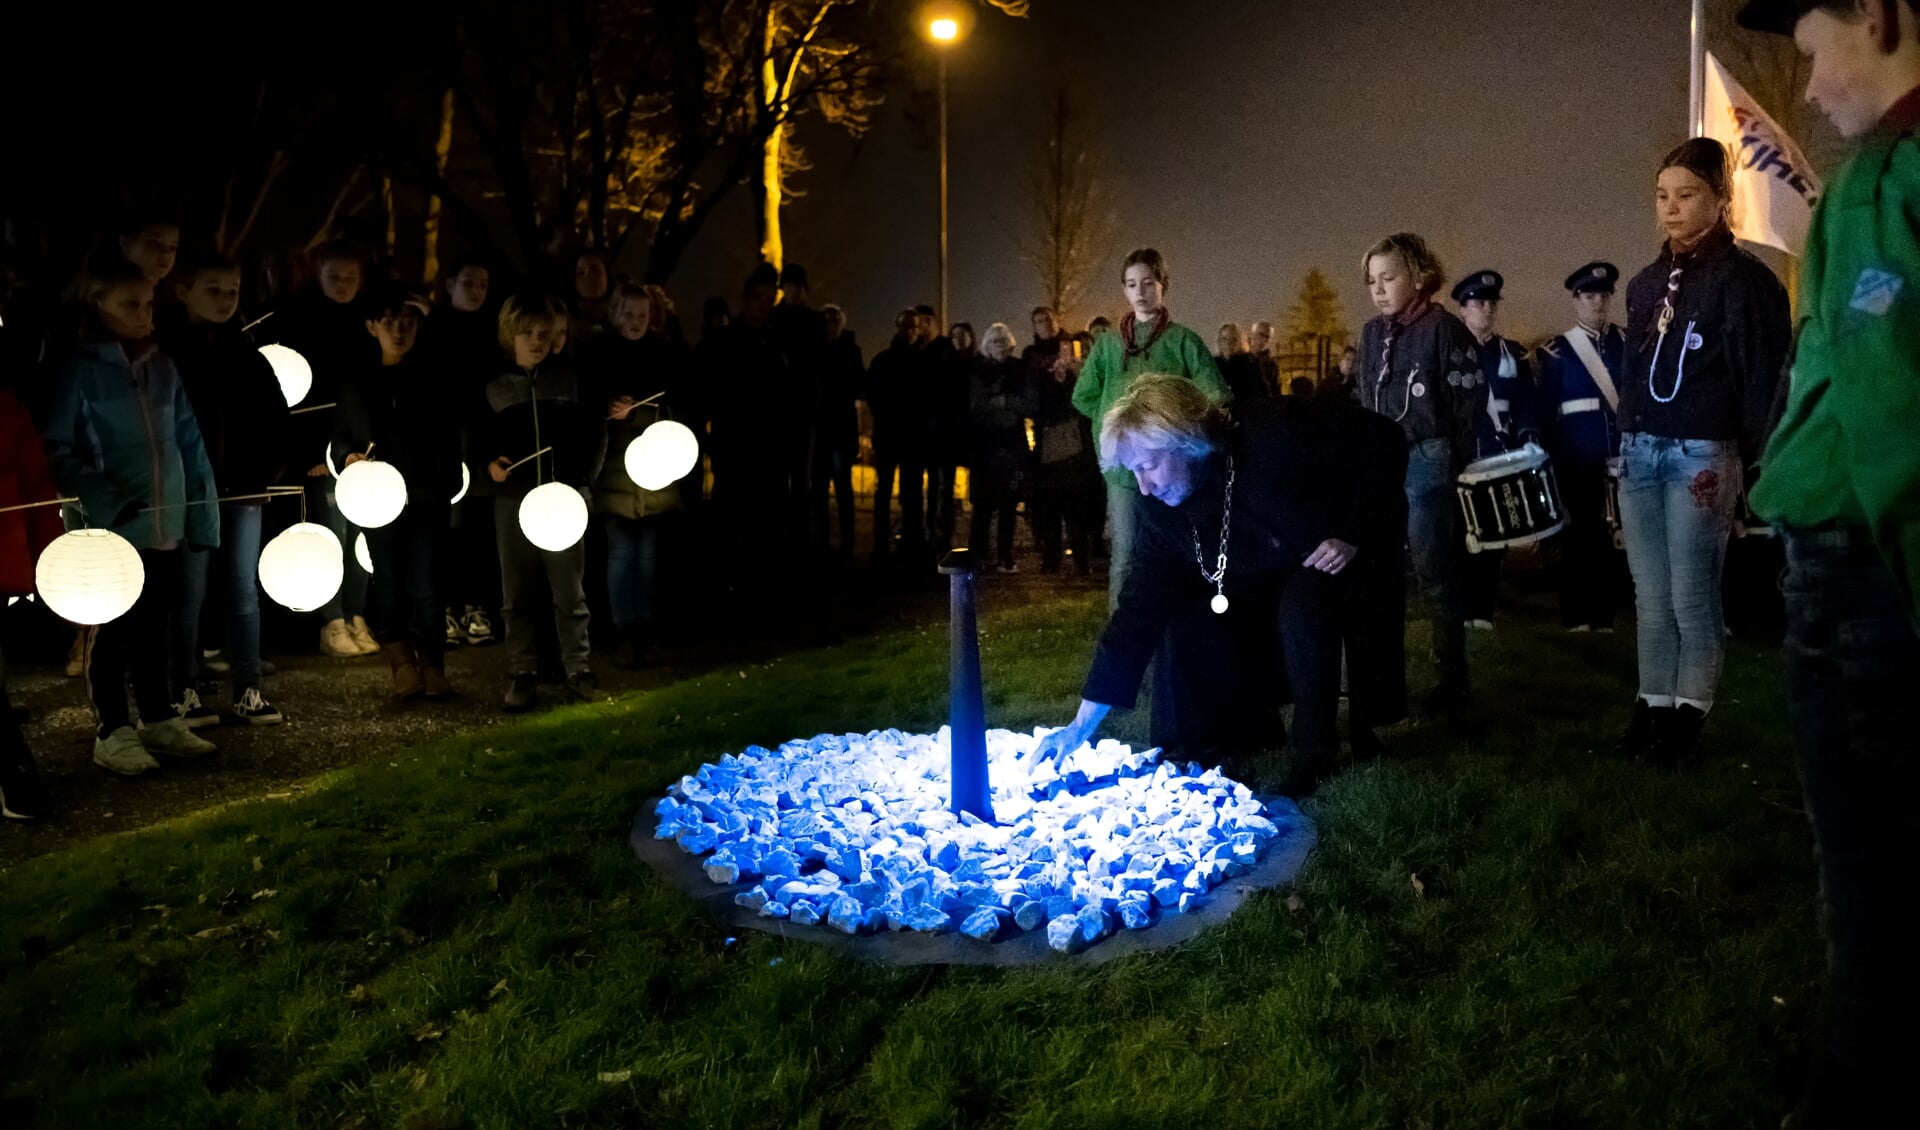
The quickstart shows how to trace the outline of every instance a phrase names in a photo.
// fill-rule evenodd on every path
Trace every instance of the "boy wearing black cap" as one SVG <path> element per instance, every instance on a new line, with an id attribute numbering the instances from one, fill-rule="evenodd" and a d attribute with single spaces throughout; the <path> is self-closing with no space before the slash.
<path id="1" fill-rule="evenodd" d="M 1620 271 L 1613 264 L 1596 260 L 1577 269 L 1564 281 L 1574 307 L 1575 325 L 1541 345 L 1537 360 L 1539 405 L 1545 439 L 1570 519 L 1567 529 L 1557 537 L 1559 601 L 1563 626 L 1570 632 L 1611 631 L 1621 591 L 1624 566 L 1607 509 L 1610 469 L 1616 466 L 1621 442 L 1616 410 L 1625 373 L 1626 341 L 1624 331 L 1608 317 Z"/>
<path id="2" fill-rule="evenodd" d="M 1474 459 L 1484 459 L 1540 440 L 1534 403 L 1533 382 L 1523 346 L 1493 332 L 1505 280 L 1497 271 L 1483 270 L 1470 273 L 1455 285 L 1450 294 L 1460 310 L 1460 319 L 1476 339 L 1481 376 L 1488 389 L 1485 411 L 1478 416 L 1474 437 Z M 1491 631 L 1498 601 L 1500 575 L 1505 555 L 1503 550 L 1486 550 L 1470 557 L 1466 575 L 1468 628 Z"/>
<path id="3" fill-rule="evenodd" d="M 1910 699 L 1920 677 L 1920 426 L 1920 68 L 1920 0 L 1764 1 L 1748 3 L 1737 17 L 1746 28 L 1791 35 L 1812 61 L 1807 94 L 1859 148 L 1831 181 L 1816 208 L 1800 265 L 1801 322 L 1785 414 L 1765 448 L 1752 508 L 1786 533 L 1787 687 L 1805 799 L 1817 846 L 1823 923 L 1829 944 L 1825 1007 L 1802 1119 L 1807 1127 L 1871 1125 L 1910 1105 L 1905 1072 L 1917 983 L 1900 921 L 1917 837 L 1909 810 L 1916 783 Z"/>

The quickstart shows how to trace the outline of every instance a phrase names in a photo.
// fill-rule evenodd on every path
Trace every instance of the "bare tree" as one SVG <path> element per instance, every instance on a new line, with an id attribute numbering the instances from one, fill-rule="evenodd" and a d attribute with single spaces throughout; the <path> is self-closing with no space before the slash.
<path id="1" fill-rule="evenodd" d="M 1049 133 L 1030 166 L 1027 185 L 1032 207 L 1032 228 L 1022 243 L 1022 255 L 1032 266 L 1046 300 L 1064 321 L 1070 320 L 1084 294 L 1085 283 L 1096 260 L 1111 241 L 1114 225 L 1101 177 L 1104 169 L 1085 139 L 1069 90 L 1063 86 L 1056 89 L 1051 100 Z"/>

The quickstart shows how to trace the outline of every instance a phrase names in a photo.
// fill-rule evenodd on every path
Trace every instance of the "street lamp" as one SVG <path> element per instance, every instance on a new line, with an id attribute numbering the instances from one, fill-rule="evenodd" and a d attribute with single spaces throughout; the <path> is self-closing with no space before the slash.
<path id="1" fill-rule="evenodd" d="M 961 41 L 970 28 L 972 12 L 963 4 L 940 2 L 929 5 L 922 10 L 922 25 L 938 56 L 939 199 L 939 236 L 938 251 L 939 285 L 938 316 L 941 327 L 946 327 L 948 314 L 948 78 L 947 50 Z"/>

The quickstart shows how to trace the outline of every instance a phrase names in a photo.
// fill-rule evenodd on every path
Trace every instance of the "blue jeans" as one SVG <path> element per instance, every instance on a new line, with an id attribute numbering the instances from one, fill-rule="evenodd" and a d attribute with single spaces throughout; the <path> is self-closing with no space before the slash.
<path id="1" fill-rule="evenodd" d="M 1813 829 L 1827 962 L 1823 1004 L 1804 1112 L 1807 1127 L 1872 1125 L 1878 1112 L 1906 1106 L 1903 1050 L 1909 1043 L 1916 978 L 1904 929 L 1911 861 L 1920 843 L 1910 811 L 1916 784 L 1910 701 L 1920 678 L 1920 645 L 1904 598 L 1863 530 L 1786 531 L 1787 687 L 1806 810 Z"/>
<path id="2" fill-rule="evenodd" d="M 1705 710 L 1711 708 L 1724 660 L 1723 565 L 1744 471 L 1733 441 L 1678 439 L 1631 432 L 1623 435 L 1619 506 L 1626 552 L 1635 590 L 1640 696 L 1656 706 L 1684 701 Z"/>
<path id="3" fill-rule="evenodd" d="M 1415 574 L 1428 597 L 1433 651 L 1441 686 L 1463 691 L 1469 686 L 1465 633 L 1467 615 L 1466 554 L 1456 486 L 1456 470 L 1452 442 L 1446 439 L 1431 439 L 1411 446 L 1404 487 L 1408 508 L 1408 538 Z"/>
<path id="4" fill-rule="evenodd" d="M 220 504 L 221 546 L 212 550 L 182 550 L 183 594 L 173 616 L 170 678 L 175 694 L 197 686 L 200 667 L 200 628 L 211 575 L 219 577 L 219 595 L 224 604 L 226 631 L 225 649 L 235 693 L 260 684 L 260 614 L 257 578 L 262 539 L 262 507 L 231 503 Z"/>
<path id="5" fill-rule="evenodd" d="M 354 549 L 356 538 L 362 531 L 348 521 L 337 505 L 335 488 L 330 483 L 325 490 L 325 523 L 339 538 L 344 551 L 344 569 L 342 585 L 337 593 L 321 610 L 323 623 L 365 615 L 369 576 L 359 565 Z"/>
<path id="6" fill-rule="evenodd" d="M 615 627 L 623 630 L 644 626 L 652 620 L 658 555 L 659 517 L 630 518 L 610 514 L 601 516 L 606 535 L 608 604 Z"/>

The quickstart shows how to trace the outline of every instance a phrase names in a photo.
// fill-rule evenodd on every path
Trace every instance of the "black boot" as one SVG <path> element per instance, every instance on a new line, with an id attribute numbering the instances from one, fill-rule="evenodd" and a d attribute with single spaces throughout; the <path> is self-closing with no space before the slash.
<path id="1" fill-rule="evenodd" d="M 1683 769 L 1695 767 L 1701 759 L 1700 738 L 1706 716 L 1705 712 L 1689 704 L 1682 704 L 1674 708 L 1655 712 L 1653 745 L 1648 757 L 1649 762 L 1657 767 L 1667 769 Z"/>
<path id="2" fill-rule="evenodd" d="M 616 664 L 622 671 L 642 671 L 658 665 L 651 655 L 651 626 L 642 622 L 624 629 L 624 641 L 627 653 L 619 659 Z"/>
<path id="3" fill-rule="evenodd" d="M 1311 796 L 1322 782 L 1334 775 L 1337 770 L 1336 759 L 1331 751 L 1323 749 L 1310 751 L 1297 749 L 1294 753 L 1292 763 L 1286 776 L 1276 790 L 1279 794 L 1299 801 Z"/>
<path id="4" fill-rule="evenodd" d="M 0 721 L 0 815 L 7 819 L 26 821 L 38 819 L 46 813 L 46 798 L 33 755 L 17 725 L 7 721 Z M 12 707 L 4 686 L 0 684 L 0 708 L 10 712 Z"/>
<path id="5" fill-rule="evenodd" d="M 1653 756 L 1665 725 L 1665 717 L 1673 713 L 1672 708 L 1658 708 L 1650 706 L 1645 699 L 1636 698 L 1628 728 L 1614 745 L 1613 752 L 1621 758 L 1639 760 Z"/>

